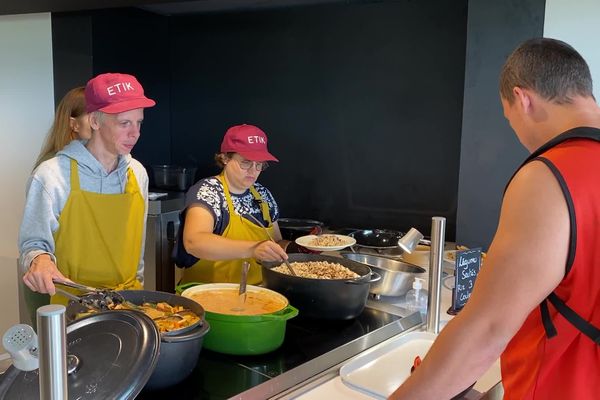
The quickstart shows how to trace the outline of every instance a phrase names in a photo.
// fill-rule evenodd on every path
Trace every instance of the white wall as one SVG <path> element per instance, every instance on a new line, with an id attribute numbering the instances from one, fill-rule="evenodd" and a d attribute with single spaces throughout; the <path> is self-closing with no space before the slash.
<path id="1" fill-rule="evenodd" d="M 18 256 L 17 237 L 22 214 L 25 194 L 25 184 L 54 114 L 51 20 L 50 13 L 7 16 L 0 16 L 0 187 L 2 191 L 0 198 L 0 295 L 0 335 L 19 320 L 17 286 L 17 267 L 16 260 Z M 0 344 L 0 353 L 5 352 Z"/>
<path id="2" fill-rule="evenodd" d="M 594 94 L 597 100 L 600 100 L 600 52 L 598 49 L 597 41 L 600 36 L 600 1 L 596 0 L 546 0 L 545 18 L 544 25 L 544 37 L 554 38 L 565 41 L 575 48 L 585 59 L 590 67 L 594 84 Z"/>

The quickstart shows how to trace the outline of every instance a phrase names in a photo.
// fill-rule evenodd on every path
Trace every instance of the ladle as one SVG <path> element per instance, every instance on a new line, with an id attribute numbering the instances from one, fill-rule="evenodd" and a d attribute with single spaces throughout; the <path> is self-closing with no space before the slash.
<path id="1" fill-rule="evenodd" d="M 251 214 L 245 214 L 249 217 L 258 225 L 263 228 L 268 237 L 272 242 L 276 243 L 276 242 L 270 234 L 267 228 Z M 294 270 L 291 265 L 286 259 L 282 259 L 282 262 L 285 264 L 289 271 L 291 275 L 296 276 L 297 276 L 296 272 Z"/>
<path id="2" fill-rule="evenodd" d="M 237 307 L 230 309 L 233 311 L 243 311 L 246 298 L 247 277 L 250 266 L 250 264 L 248 261 L 244 261 L 242 264 L 241 278 L 240 279 L 238 303 Z"/>

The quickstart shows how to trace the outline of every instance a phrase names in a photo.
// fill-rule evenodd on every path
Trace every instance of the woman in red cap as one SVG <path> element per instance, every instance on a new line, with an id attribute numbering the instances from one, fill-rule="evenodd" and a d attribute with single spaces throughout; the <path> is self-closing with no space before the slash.
<path id="1" fill-rule="evenodd" d="M 179 267 L 185 268 L 182 283 L 193 282 L 240 282 L 242 261 L 249 261 L 251 265 L 248 276 L 248 283 L 253 284 L 261 282 L 261 269 L 255 260 L 280 261 L 288 257 L 280 245 L 270 240 L 269 235 L 277 242 L 281 241 L 281 234 L 276 221 L 279 216 L 278 206 L 269 190 L 257 182 L 260 173 L 266 169 L 269 161 L 279 161 L 267 151 L 267 135 L 256 126 L 244 124 L 231 127 L 226 132 L 221 145 L 220 152 L 215 155 L 215 160 L 222 170 L 219 175 L 202 179 L 189 189 L 186 196 L 186 207 L 182 213 L 178 244 L 176 252 L 176 262 Z"/>

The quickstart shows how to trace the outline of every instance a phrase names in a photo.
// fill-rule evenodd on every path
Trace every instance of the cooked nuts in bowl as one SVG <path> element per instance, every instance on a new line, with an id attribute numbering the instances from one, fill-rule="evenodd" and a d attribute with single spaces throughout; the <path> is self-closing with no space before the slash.
<path id="1" fill-rule="evenodd" d="M 297 275 L 297 276 L 305 278 L 322 279 L 354 279 L 359 277 L 358 274 L 338 263 L 332 263 L 325 261 L 311 261 L 309 262 L 294 262 L 290 263 Z M 274 271 L 286 274 L 291 274 L 285 265 L 281 265 L 271 269 Z"/>

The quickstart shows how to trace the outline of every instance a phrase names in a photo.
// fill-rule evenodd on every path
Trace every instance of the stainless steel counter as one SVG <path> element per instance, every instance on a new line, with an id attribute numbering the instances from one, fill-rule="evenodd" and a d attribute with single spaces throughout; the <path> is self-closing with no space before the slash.
<path id="1" fill-rule="evenodd" d="M 169 212 L 182 210 L 184 208 L 185 200 L 185 192 L 165 192 L 168 196 L 161 197 L 154 200 L 148 200 L 148 215 L 157 215 Z"/>

